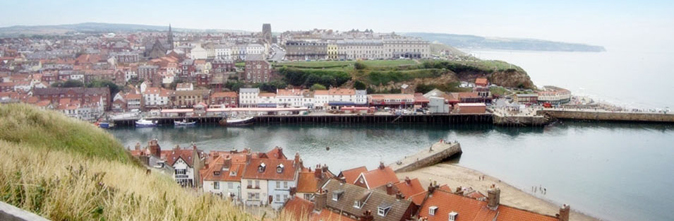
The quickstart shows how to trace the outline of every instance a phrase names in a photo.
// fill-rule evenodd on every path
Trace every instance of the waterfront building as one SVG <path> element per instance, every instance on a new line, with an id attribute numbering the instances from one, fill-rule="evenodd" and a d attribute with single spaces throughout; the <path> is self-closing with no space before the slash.
<path id="1" fill-rule="evenodd" d="M 303 98 L 304 100 L 304 93 L 306 93 L 310 91 L 307 89 L 277 89 L 276 96 L 277 107 L 304 107 Z"/>
<path id="2" fill-rule="evenodd" d="M 215 92 L 217 93 L 213 93 L 210 97 L 210 105 L 222 105 L 222 107 L 233 108 L 237 107 L 238 102 L 237 101 L 237 97 L 238 97 L 236 92 Z"/>
<path id="3" fill-rule="evenodd" d="M 430 97 L 428 107 L 429 107 L 428 111 L 431 113 L 440 113 L 445 114 L 450 112 L 450 105 L 446 103 L 445 98 L 441 97 Z"/>
<path id="4" fill-rule="evenodd" d="M 276 95 L 275 93 L 260 93 L 258 94 L 257 103 L 257 107 L 265 107 L 270 108 L 268 107 L 275 108 L 277 107 L 277 102 Z"/>
<path id="5" fill-rule="evenodd" d="M 163 108 L 169 106 L 169 102 L 173 93 L 172 90 L 156 87 L 149 87 L 143 91 L 141 87 L 141 90 L 143 95 L 143 99 L 145 102 L 145 108 L 148 109 Z"/>
<path id="6" fill-rule="evenodd" d="M 369 105 L 375 107 L 380 107 L 401 108 L 409 108 L 414 106 L 414 95 L 410 94 L 373 94 L 368 97 Z"/>
<path id="7" fill-rule="evenodd" d="M 259 88 L 240 88 L 239 91 L 239 107 L 257 107 L 258 101 L 258 96 L 260 92 Z"/>
<path id="8" fill-rule="evenodd" d="M 556 105 L 568 103 L 570 101 L 571 97 L 571 93 L 570 91 L 566 89 L 553 86 L 544 86 L 542 91 L 538 92 L 538 102 L 541 103 L 548 103 Z"/>
<path id="9" fill-rule="evenodd" d="M 314 105 L 313 105 L 315 109 L 338 109 L 344 106 L 358 106 L 367 104 L 367 93 L 365 90 L 361 90 L 338 88 L 331 88 L 327 90 L 315 90 L 314 93 Z"/>
<path id="10" fill-rule="evenodd" d="M 209 102 L 210 90 L 200 89 L 202 90 L 182 91 L 176 91 L 171 94 L 171 106 L 178 108 L 191 108 L 195 105 L 201 103 L 205 103 Z"/>
<path id="11" fill-rule="evenodd" d="M 254 83 L 265 83 L 271 81 L 272 66 L 268 61 L 264 60 L 262 55 L 258 54 L 251 54 L 246 57 L 245 66 L 244 81 Z"/>
<path id="12" fill-rule="evenodd" d="M 538 94 L 516 94 L 515 97 L 515 101 L 521 104 L 537 104 L 538 102 Z"/>
<path id="13" fill-rule="evenodd" d="M 455 112 L 462 114 L 481 114 L 486 112 L 486 105 L 483 103 L 458 103 Z"/>

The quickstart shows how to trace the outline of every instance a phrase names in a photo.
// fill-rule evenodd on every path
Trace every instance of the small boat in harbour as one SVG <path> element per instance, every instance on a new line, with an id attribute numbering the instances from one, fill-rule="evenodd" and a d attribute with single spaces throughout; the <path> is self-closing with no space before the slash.
<path id="1" fill-rule="evenodd" d="M 100 122 L 97 122 L 97 123 L 100 128 L 108 129 L 106 128 L 111 128 L 112 126 L 113 125 L 108 122 L 104 121 Z"/>
<path id="2" fill-rule="evenodd" d="M 196 121 L 189 122 L 185 119 L 181 121 L 174 121 L 174 125 L 177 126 L 192 126 L 196 125 Z"/>
<path id="3" fill-rule="evenodd" d="M 219 121 L 219 124 L 222 126 L 245 126 L 252 125 L 253 123 L 254 117 L 246 117 L 244 118 L 224 118 Z"/>
<path id="4" fill-rule="evenodd" d="M 157 126 L 157 122 L 156 121 L 146 120 L 142 118 L 135 122 L 135 126 L 138 128 L 147 127 L 153 127 Z"/>

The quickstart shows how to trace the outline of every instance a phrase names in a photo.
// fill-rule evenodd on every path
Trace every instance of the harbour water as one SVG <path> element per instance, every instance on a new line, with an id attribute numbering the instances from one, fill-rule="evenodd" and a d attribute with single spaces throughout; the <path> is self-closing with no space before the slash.
<path id="1" fill-rule="evenodd" d="M 277 146 L 283 147 L 287 156 L 300 151 L 306 165 L 327 164 L 333 172 L 363 165 L 374 169 L 380 160 L 389 163 L 427 147 L 441 139 L 460 141 L 464 153 L 452 162 L 499 178 L 525 191 L 530 190 L 532 186 L 544 186 L 548 193 L 543 197 L 556 203 L 569 203 L 573 208 L 597 217 L 609 220 L 674 220 L 674 192 L 670 189 L 674 184 L 671 174 L 674 168 L 674 126 L 646 124 L 575 123 L 567 122 L 541 128 L 501 128 L 488 125 L 472 125 L 438 126 L 397 124 L 357 125 L 340 124 L 306 125 L 293 124 L 249 127 L 245 128 L 225 128 L 214 126 L 202 126 L 190 128 L 161 127 L 157 128 L 120 128 L 109 131 L 126 146 L 133 147 L 138 141 L 145 145 L 149 139 L 159 139 L 162 148 L 171 148 L 176 145 L 186 146 L 193 142 L 200 148 L 206 150 L 226 150 L 248 147 L 258 151 L 265 151 Z"/>

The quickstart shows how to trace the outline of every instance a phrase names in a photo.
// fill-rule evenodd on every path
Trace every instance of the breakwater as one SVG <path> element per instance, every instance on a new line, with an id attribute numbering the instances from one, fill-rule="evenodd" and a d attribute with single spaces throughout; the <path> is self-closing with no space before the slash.
<path id="1" fill-rule="evenodd" d="M 539 115 L 545 115 L 551 118 L 556 119 L 566 120 L 589 121 L 620 122 L 657 123 L 674 123 L 674 114 L 652 113 L 626 112 L 595 111 L 583 110 L 569 110 L 547 109 L 537 111 Z"/>
<path id="2" fill-rule="evenodd" d="M 429 147 L 422 150 L 410 156 L 406 156 L 402 159 L 389 165 L 394 172 L 406 172 L 433 165 L 441 162 L 457 154 L 462 153 L 461 147 L 458 142 L 446 142 L 442 140 L 433 144 Z"/>

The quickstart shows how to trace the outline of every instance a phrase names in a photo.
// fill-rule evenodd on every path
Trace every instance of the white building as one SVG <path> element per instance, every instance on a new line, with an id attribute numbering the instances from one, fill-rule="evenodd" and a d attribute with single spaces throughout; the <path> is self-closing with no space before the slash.
<path id="1" fill-rule="evenodd" d="M 143 98 L 145 102 L 145 106 L 149 108 L 154 108 L 165 107 L 169 105 L 170 95 L 170 91 L 166 89 L 154 87 L 148 87 L 143 93 Z"/>
<path id="2" fill-rule="evenodd" d="M 245 166 L 245 162 L 237 162 L 233 160 L 234 156 L 232 155 L 219 155 L 202 174 L 203 178 L 203 192 L 212 193 L 227 199 L 230 199 L 236 203 L 241 202 L 241 179 Z M 246 154 L 243 152 L 239 153 L 240 154 Z"/>
<path id="3" fill-rule="evenodd" d="M 259 44 L 248 44 L 246 47 L 246 54 L 264 54 L 265 50 L 264 46 L 263 46 Z"/>
<path id="4" fill-rule="evenodd" d="M 216 59 L 229 60 L 233 59 L 232 58 L 232 50 L 231 46 L 221 45 L 219 45 L 215 47 L 215 55 Z"/>
<path id="5" fill-rule="evenodd" d="M 202 166 L 201 155 L 200 157 L 201 152 L 194 145 L 192 148 L 182 149 L 177 145 L 175 148 L 169 151 L 166 151 L 165 160 L 166 165 L 172 168 L 174 172 L 174 180 L 179 184 L 184 187 L 190 187 L 199 186 L 200 179 L 199 174 L 199 170 Z"/>
<path id="6" fill-rule="evenodd" d="M 288 160 L 282 153 L 280 148 L 274 149 L 279 151 L 273 154 L 274 150 L 266 154 L 268 158 L 250 159 L 247 164 L 241 180 L 242 197 L 245 205 L 252 206 L 257 206 L 270 205 L 274 209 L 280 209 L 286 201 L 290 198 L 290 188 L 296 188 L 297 184 L 298 173 L 301 169 L 299 155 L 296 153 L 294 160 Z"/>
<path id="7" fill-rule="evenodd" d="M 239 107 L 256 107 L 258 102 L 258 96 L 260 92 L 259 88 L 240 88 L 239 93 Z"/>
<path id="8" fill-rule="evenodd" d="M 367 102 L 367 92 L 364 90 L 347 89 L 337 88 L 333 88 L 328 90 L 316 90 L 314 93 L 314 108 L 319 109 L 324 108 L 331 105 L 336 106 L 348 106 L 365 105 Z"/>
<path id="9" fill-rule="evenodd" d="M 207 50 L 201 47 L 201 44 L 198 44 L 194 47 L 196 48 L 191 49 L 190 58 L 194 60 L 201 59 L 207 59 L 208 52 L 207 51 Z"/>
<path id="10" fill-rule="evenodd" d="M 304 92 L 309 91 L 305 89 L 304 90 L 298 89 L 277 89 L 276 98 L 278 108 L 279 107 L 303 107 L 304 105 L 303 100 L 303 96 Z"/>

